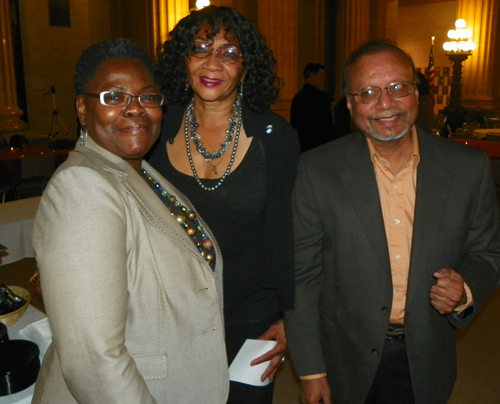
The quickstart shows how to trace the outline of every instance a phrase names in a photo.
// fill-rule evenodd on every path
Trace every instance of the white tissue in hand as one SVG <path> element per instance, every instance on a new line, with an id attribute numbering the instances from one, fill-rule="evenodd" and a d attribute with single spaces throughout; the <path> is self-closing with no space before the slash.
<path id="1" fill-rule="evenodd" d="M 273 340 L 257 340 L 247 339 L 233 361 L 229 369 L 230 376 L 230 380 L 233 381 L 256 386 L 267 386 L 271 381 L 267 378 L 263 383 L 261 380 L 261 376 L 265 371 L 269 365 L 270 361 L 265 362 L 254 366 L 250 366 L 250 362 L 276 347 L 277 342 Z"/>

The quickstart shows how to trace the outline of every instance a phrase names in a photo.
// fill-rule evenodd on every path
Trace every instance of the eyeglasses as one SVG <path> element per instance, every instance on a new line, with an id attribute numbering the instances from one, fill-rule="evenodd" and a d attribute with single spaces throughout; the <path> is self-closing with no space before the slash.
<path id="1" fill-rule="evenodd" d="M 240 50 L 237 46 L 233 45 L 224 45 L 216 49 L 212 48 L 211 43 L 196 40 L 188 47 L 187 53 L 189 56 L 193 56 L 199 58 L 205 58 L 212 54 L 214 50 L 219 60 L 225 63 L 230 64 L 238 64 L 244 57 Z"/>
<path id="2" fill-rule="evenodd" d="M 111 91 L 104 91 L 98 94 L 87 93 L 83 95 L 94 97 L 99 99 L 101 104 L 106 106 L 117 107 L 124 107 L 128 106 L 133 98 L 137 98 L 141 106 L 148 108 L 152 108 L 161 107 L 164 102 L 164 95 L 157 93 L 149 93 L 143 94 L 136 96 L 123 92 Z"/>
<path id="3" fill-rule="evenodd" d="M 405 81 L 400 81 L 389 84 L 387 87 L 382 88 L 376 87 L 367 87 L 360 90 L 356 93 L 348 93 L 349 95 L 354 96 L 358 96 L 359 101 L 366 104 L 375 103 L 379 100 L 383 89 L 387 90 L 390 95 L 395 98 L 399 98 L 407 96 L 415 91 L 415 82 Z"/>

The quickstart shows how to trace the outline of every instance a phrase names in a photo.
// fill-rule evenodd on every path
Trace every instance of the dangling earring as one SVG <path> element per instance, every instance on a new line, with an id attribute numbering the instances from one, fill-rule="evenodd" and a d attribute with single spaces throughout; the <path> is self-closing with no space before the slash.
<path id="1" fill-rule="evenodd" d="M 79 142 L 81 146 L 84 146 L 85 144 L 85 142 L 87 138 L 88 134 L 86 127 L 82 126 L 80 127 L 80 131 Z"/>
<path id="2" fill-rule="evenodd" d="M 238 94 L 239 99 L 241 100 L 243 99 L 244 91 L 244 82 L 241 82 L 239 87 Z"/>
<path id="3" fill-rule="evenodd" d="M 185 86 L 185 92 L 186 92 L 188 91 L 190 87 L 189 82 L 189 81 L 186 77 Z"/>

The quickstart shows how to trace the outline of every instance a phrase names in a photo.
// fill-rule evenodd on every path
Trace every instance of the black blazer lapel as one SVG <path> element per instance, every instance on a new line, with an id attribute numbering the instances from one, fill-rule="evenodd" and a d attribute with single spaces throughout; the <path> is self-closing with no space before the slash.
<path id="1" fill-rule="evenodd" d="M 345 158 L 348 163 L 340 175 L 344 187 L 359 218 L 360 222 L 376 253 L 383 268 L 387 268 L 390 272 L 390 263 L 387 243 L 378 189 L 373 164 L 371 160 L 367 143 L 364 135 L 359 132 L 348 136 L 353 136 L 353 140 L 348 148 L 346 152 Z"/>
<path id="2" fill-rule="evenodd" d="M 439 144 L 431 136 L 419 134 L 420 153 L 421 159 L 417 171 L 417 180 L 415 210 L 409 278 L 409 287 L 407 299 L 407 305 L 414 295 L 422 275 L 429 275 L 426 270 L 435 235 L 439 229 L 440 218 L 443 214 L 451 187 L 452 175 L 445 167 L 445 158 L 440 149 Z"/>

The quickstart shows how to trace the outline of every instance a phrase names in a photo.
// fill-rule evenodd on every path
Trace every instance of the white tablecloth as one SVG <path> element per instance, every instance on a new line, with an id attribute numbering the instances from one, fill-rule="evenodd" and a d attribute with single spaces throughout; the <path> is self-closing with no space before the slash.
<path id="1" fill-rule="evenodd" d="M 11 263 L 27 257 L 34 257 L 31 236 L 34 218 L 41 197 L 35 197 L 6 203 L 0 204 L 0 243 L 8 248 L 5 252 L 0 253 L 0 265 Z"/>
<path id="2" fill-rule="evenodd" d="M 36 343 L 40 349 L 40 361 L 42 361 L 43 357 L 50 342 L 43 337 L 41 341 L 30 328 L 32 325 L 41 326 L 46 330 L 48 326 L 48 321 L 45 314 L 30 305 L 20 320 L 8 328 L 9 340 L 20 339 L 30 340 Z M 14 394 L 6 396 L 0 396 L 0 404 L 30 404 L 31 402 L 34 390 L 34 384 L 27 388 Z"/>

